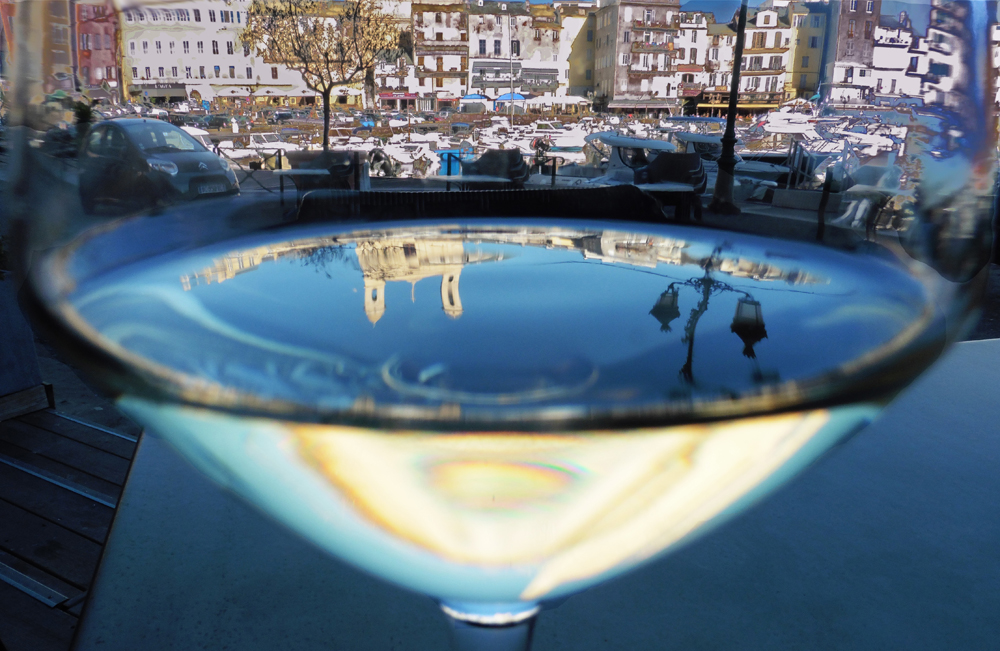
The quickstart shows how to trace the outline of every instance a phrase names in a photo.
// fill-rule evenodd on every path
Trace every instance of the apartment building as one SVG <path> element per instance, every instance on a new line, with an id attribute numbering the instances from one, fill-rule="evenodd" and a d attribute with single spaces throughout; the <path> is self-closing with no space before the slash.
<path id="1" fill-rule="evenodd" d="M 77 0 L 74 6 L 76 42 L 75 64 L 77 80 L 80 89 L 86 91 L 91 98 L 118 99 L 119 59 L 119 49 L 118 18 L 114 6 L 110 0 Z"/>
<path id="2" fill-rule="evenodd" d="M 870 87 L 868 77 L 873 64 L 874 48 L 874 34 L 881 11 L 881 0 L 841 0 L 838 11 L 831 11 L 827 35 L 825 73 L 830 83 L 829 96 L 834 102 L 861 103 L 867 102 Z"/>
<path id="3" fill-rule="evenodd" d="M 436 108 L 455 107 L 466 91 L 468 75 L 469 38 L 468 19 L 464 0 L 422 0 L 411 5 L 411 26 L 415 58 L 416 94 L 428 101 L 420 108 Z"/>
<path id="4" fill-rule="evenodd" d="M 788 54 L 788 64 L 786 69 L 785 96 L 789 99 L 800 98 L 809 99 L 819 92 L 827 24 L 828 5 L 821 3 L 789 3 L 787 10 L 791 21 L 791 47 Z"/>
<path id="5" fill-rule="evenodd" d="M 558 13 L 561 35 L 558 55 L 560 60 L 568 63 L 565 83 L 567 96 L 591 97 L 594 91 L 595 35 L 597 2 L 572 0 L 556 0 L 553 5 Z"/>
<path id="6" fill-rule="evenodd" d="M 595 71 L 595 94 L 598 104 L 613 110 L 668 110 L 679 106 L 673 74 L 675 60 L 688 61 L 689 53 L 682 54 L 675 46 L 680 33 L 681 15 L 679 0 L 622 0 L 601 7 L 596 14 Z"/>
<path id="7" fill-rule="evenodd" d="M 315 93 L 306 87 L 300 74 L 282 65 L 267 62 L 240 41 L 240 33 L 245 26 L 250 2 L 246 0 L 197 0 L 189 2 L 179 2 L 160 7 L 148 7 L 124 10 L 120 19 L 123 75 L 127 82 L 127 93 L 133 101 L 178 101 L 188 99 L 219 104 L 243 103 L 293 105 L 315 103 Z"/>

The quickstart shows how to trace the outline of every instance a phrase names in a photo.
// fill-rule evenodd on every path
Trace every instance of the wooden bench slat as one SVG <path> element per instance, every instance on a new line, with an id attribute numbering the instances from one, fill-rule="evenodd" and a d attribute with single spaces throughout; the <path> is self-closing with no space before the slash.
<path id="1" fill-rule="evenodd" d="M 29 512 L 65 528 L 98 544 L 102 544 L 106 538 L 115 510 L 5 464 L 0 464 L 0 498 Z M 6 532 L 8 526 L 0 520 L 0 535 Z"/>
<path id="2" fill-rule="evenodd" d="M 130 461 L 134 455 L 136 443 L 130 441 L 58 416 L 47 411 L 41 411 L 23 416 L 17 419 L 21 421 L 105 451 Z"/>
<path id="3" fill-rule="evenodd" d="M 60 579 L 80 589 L 85 589 L 91 583 L 103 546 L 67 529 L 0 498 L 0 549 L 28 561 Z"/>
<path id="4" fill-rule="evenodd" d="M 51 608 L 6 583 L 0 582 L 0 634 L 8 651 L 66 651 L 69 647 L 78 622 L 78 618 L 58 608 Z"/>
<path id="5" fill-rule="evenodd" d="M 123 485 L 130 466 L 130 461 L 105 451 L 32 425 L 17 421 L 8 421 L 0 424 L 0 440 L 6 441 L 41 456 L 95 476 L 118 485 Z"/>
<path id="6" fill-rule="evenodd" d="M 12 459 L 21 462 L 38 470 L 42 473 L 58 477 L 101 495 L 116 504 L 121 493 L 122 486 L 95 476 L 87 472 L 76 469 L 31 452 L 4 440 L 0 439 L 0 458 Z"/>

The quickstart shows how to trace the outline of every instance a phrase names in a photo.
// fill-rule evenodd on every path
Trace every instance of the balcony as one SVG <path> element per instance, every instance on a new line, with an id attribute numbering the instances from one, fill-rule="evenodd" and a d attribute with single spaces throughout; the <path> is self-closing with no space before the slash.
<path id="1" fill-rule="evenodd" d="M 445 71 L 443 70 L 422 70 L 418 68 L 415 72 L 415 76 L 418 78 L 451 78 L 466 77 L 468 74 L 468 69 L 453 69 Z"/>
<path id="2" fill-rule="evenodd" d="M 777 68 L 775 69 L 747 70 L 742 70 L 740 73 L 741 76 L 765 76 L 776 75 L 785 73 L 785 68 Z"/>
<path id="3" fill-rule="evenodd" d="M 744 50 L 744 55 L 747 56 L 757 54 L 781 54 L 789 51 L 790 47 L 767 47 L 755 48 L 749 47 Z"/>
<path id="4" fill-rule="evenodd" d="M 531 90 L 554 90 L 558 88 L 559 84 L 557 80 L 522 79 L 520 83 L 521 87 Z"/>
<path id="5" fill-rule="evenodd" d="M 706 85 L 698 83 L 679 83 L 677 86 L 677 92 L 679 97 L 698 97 L 704 90 Z"/>
<path id="6" fill-rule="evenodd" d="M 676 57 L 677 53 L 672 44 L 662 43 L 648 43 L 641 41 L 634 41 L 631 45 L 631 51 L 634 52 L 648 53 L 653 52 L 668 52 L 670 57 Z"/>
<path id="7" fill-rule="evenodd" d="M 433 41 L 421 40 L 416 42 L 414 50 L 416 56 L 421 56 L 439 54 L 456 55 L 467 55 L 469 50 L 468 42 L 464 38 L 460 41 Z"/>
<path id="8" fill-rule="evenodd" d="M 663 19 L 657 20 L 655 19 L 648 22 L 641 19 L 633 19 L 632 24 L 633 28 L 638 29 L 656 30 L 657 29 L 661 30 L 665 29 L 670 30 L 677 30 L 680 26 L 680 18 L 676 16 L 669 22 Z"/>

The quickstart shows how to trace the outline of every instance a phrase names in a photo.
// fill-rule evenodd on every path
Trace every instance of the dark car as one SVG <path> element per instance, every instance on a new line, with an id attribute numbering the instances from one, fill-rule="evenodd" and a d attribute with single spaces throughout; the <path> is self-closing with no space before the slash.
<path id="1" fill-rule="evenodd" d="M 292 113 L 287 111 L 276 111 L 268 116 L 267 121 L 270 124 L 278 124 L 286 122 L 291 121 L 294 117 Z"/>
<path id="2" fill-rule="evenodd" d="M 204 128 L 215 129 L 219 129 L 231 126 L 231 117 L 227 115 L 211 115 L 205 117 L 203 120 L 206 127 Z"/>
<path id="3" fill-rule="evenodd" d="M 114 119 L 95 125 L 87 135 L 79 153 L 81 201 L 85 210 L 91 212 L 98 203 L 116 205 L 130 210 L 153 207 L 161 204 L 204 197 L 238 193 L 239 185 L 234 172 L 224 160 L 208 150 L 199 142 L 181 129 L 166 122 L 150 119 Z"/>

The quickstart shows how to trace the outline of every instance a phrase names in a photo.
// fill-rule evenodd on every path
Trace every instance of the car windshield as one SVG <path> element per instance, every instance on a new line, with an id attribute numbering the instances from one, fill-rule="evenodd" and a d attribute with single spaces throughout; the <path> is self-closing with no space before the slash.
<path id="1" fill-rule="evenodd" d="M 205 151 L 205 147 L 184 131 L 174 126 L 164 122 L 149 120 L 125 120 L 117 123 L 123 128 L 130 138 L 144 153 L 161 153 L 177 151 Z"/>
<path id="2" fill-rule="evenodd" d="M 270 143 L 275 142 L 279 142 L 279 137 L 275 134 L 266 134 L 262 136 L 264 142 Z"/>

